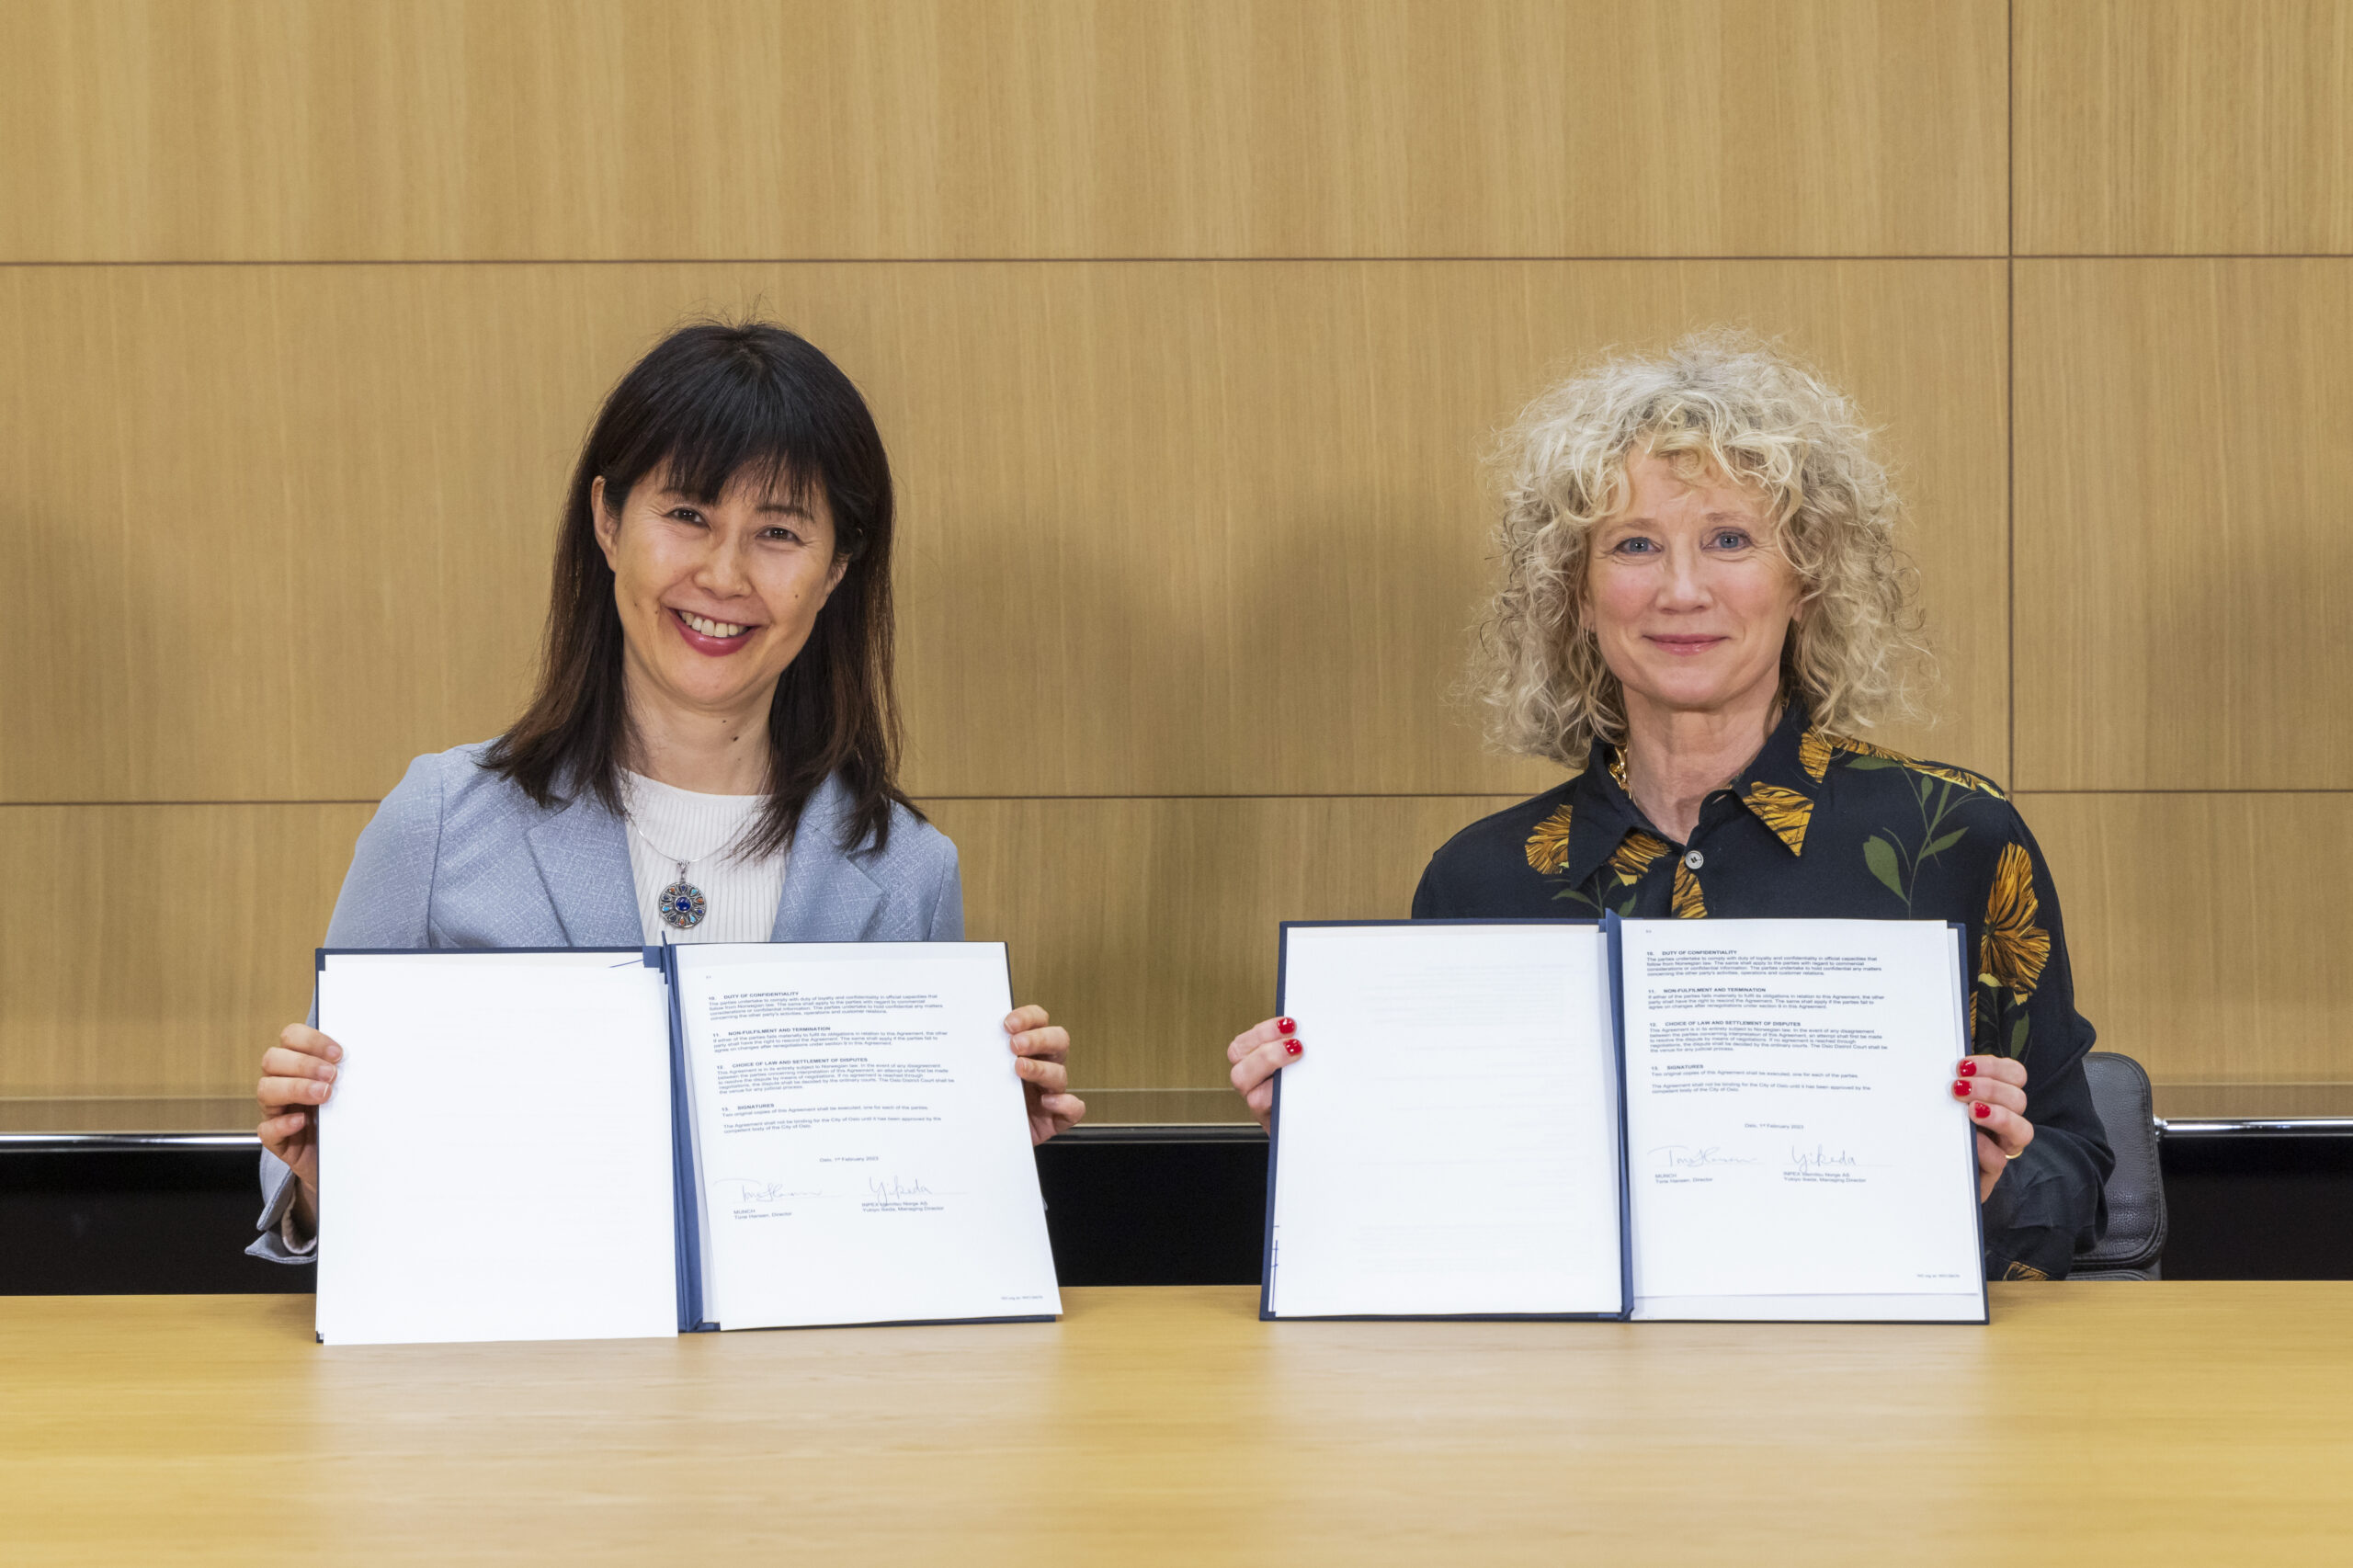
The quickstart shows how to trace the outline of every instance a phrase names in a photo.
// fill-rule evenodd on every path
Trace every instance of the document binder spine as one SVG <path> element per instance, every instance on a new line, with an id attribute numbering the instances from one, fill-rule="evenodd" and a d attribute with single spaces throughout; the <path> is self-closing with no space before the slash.
<path id="1" fill-rule="evenodd" d="M 669 1035 L 677 1289 L 679 1333 L 716 1331 L 718 1324 L 705 1321 L 699 1265 L 700 1256 L 698 1179 L 695 1166 L 676 948 L 666 943 L 643 949 L 644 964 L 662 972 L 665 985 Z"/>
<path id="2" fill-rule="evenodd" d="M 1605 912 L 1602 922 L 1606 950 L 1617 1091 L 1621 1290 L 1621 1311 L 1613 1316 L 1620 1321 L 1631 1321 L 1634 1310 L 1632 1212 L 1633 1189 L 1631 1176 L 1631 1165 L 1622 940 L 1623 919 L 1616 912 Z"/>
<path id="3" fill-rule="evenodd" d="M 1955 948 L 1957 1028 L 1966 1051 L 1974 1042 L 1970 1031 L 1968 1004 L 1971 971 L 1967 957 L 1967 926 L 1961 922 L 1948 922 Z M 1978 1271 L 1980 1314 L 1977 1323 L 1990 1324 L 1990 1296 L 1981 1266 Z M 1984 1224 L 1983 1201 L 1972 1207 L 1976 1221 L 1977 1256 L 1982 1260 L 1984 1254 Z M 1968 1141 L 1972 1183 L 1976 1180 L 1975 1153 L 1976 1129 L 1970 1125 Z"/>
<path id="4" fill-rule="evenodd" d="M 1283 1076 L 1279 1070 L 1274 1076 L 1269 1115 L 1263 1241 L 1260 1320 L 1272 1321 L 1277 1317 L 1273 1305 L 1277 1263 L 1275 1229 L 1276 1201 L 1276 1165 L 1279 1148 L 1275 1129 L 1279 1126 Z M 1281 922 L 1279 927 L 1279 950 L 1277 1011 L 1280 1016 L 1286 1006 L 1285 988 L 1291 922 Z"/>

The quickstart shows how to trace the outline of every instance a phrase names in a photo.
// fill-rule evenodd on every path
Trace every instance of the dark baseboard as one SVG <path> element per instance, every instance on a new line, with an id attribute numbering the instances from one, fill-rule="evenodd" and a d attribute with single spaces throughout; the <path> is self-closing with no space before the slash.
<path id="1" fill-rule="evenodd" d="M 158 1146 L 124 1149 L 0 1149 L 0 1295 L 306 1292 L 313 1289 L 313 1268 L 274 1265 L 243 1255 L 253 1239 L 260 1202 L 256 1149 Z"/>
<path id="2" fill-rule="evenodd" d="M 1265 1228 L 1267 1142 L 1256 1127 L 1080 1128 L 1037 1149 L 1038 1162 L 1059 1280 L 1068 1286 L 1149 1284 L 1256 1284 L 1261 1278 Z"/>
<path id="3" fill-rule="evenodd" d="M 309 1291 L 312 1269 L 271 1265 L 244 1256 L 259 1203 L 252 1147 L 85 1148 L 63 1142 L 44 1147 L 0 1147 L 0 1295 Z M 1254 1129 L 1214 1127 L 1120 1128 L 1082 1129 L 1041 1147 L 1037 1156 L 1058 1269 L 1064 1285 L 1254 1284 L 1260 1278 L 1265 1202 L 1266 1142 Z M 2162 1146 L 2171 1232 L 2163 1271 L 2168 1278 L 2353 1278 L 2353 1135 L 2200 1133 L 2168 1135 Z"/>
<path id="4" fill-rule="evenodd" d="M 2265 1135 L 2236 1131 L 2227 1133 L 2168 1133 L 2160 1144 L 2170 1229 L 2162 1269 L 2168 1278 L 2353 1279 L 2353 1134 Z"/>

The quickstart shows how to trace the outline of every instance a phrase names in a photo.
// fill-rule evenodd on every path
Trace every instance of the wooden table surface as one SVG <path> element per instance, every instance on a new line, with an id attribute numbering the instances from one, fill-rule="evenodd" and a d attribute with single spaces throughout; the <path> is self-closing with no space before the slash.
<path id="1" fill-rule="evenodd" d="M 1258 1323 L 1248 1289 L 1070 1290 L 1060 1324 L 748 1333 L 631 1342 L 323 1349 L 312 1343 L 310 1297 L 18 1298 L 0 1301 L 0 1558 L 11 1563 L 109 1562 L 2268 1562 L 2353 1561 L 2353 1282 L 1997 1285 L 1992 1327 Z"/>

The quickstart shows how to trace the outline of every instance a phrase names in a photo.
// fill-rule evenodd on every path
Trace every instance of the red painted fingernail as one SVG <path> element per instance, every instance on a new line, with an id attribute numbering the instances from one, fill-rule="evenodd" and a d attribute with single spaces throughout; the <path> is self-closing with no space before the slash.
<path id="1" fill-rule="evenodd" d="M 1286 1017 L 1277 1019 L 1279 1030 L 1281 1034 L 1288 1035 L 1295 1033 L 1297 1026 L 1294 1020 Z"/>
<path id="2" fill-rule="evenodd" d="M 1981 1119 L 1990 1117 L 1992 1108 L 1988 1105 L 1981 1103 L 1972 1108 L 1973 1115 Z"/>
<path id="3" fill-rule="evenodd" d="M 1296 1040 L 1285 1041 L 1285 1048 L 1288 1054 L 1295 1056 L 1302 1053 L 1302 1042 Z"/>
<path id="4" fill-rule="evenodd" d="M 1958 1071 L 1961 1077 L 1968 1077 L 1974 1076 L 1978 1070 L 1973 1061 L 1965 1060 L 1960 1063 Z"/>
<path id="5" fill-rule="evenodd" d="M 1971 1085 L 1965 1081 L 1956 1080 L 1952 1086 L 1952 1091 L 1956 1097 L 1965 1098 L 1969 1097 L 1971 1091 Z"/>

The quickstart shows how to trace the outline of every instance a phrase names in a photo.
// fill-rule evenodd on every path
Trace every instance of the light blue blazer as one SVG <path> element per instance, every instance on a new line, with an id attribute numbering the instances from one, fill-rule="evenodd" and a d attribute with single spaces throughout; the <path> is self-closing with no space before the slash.
<path id="1" fill-rule="evenodd" d="M 479 767 L 486 743 L 416 758 L 359 836 L 323 945 L 332 949 L 631 948 L 644 941 L 624 822 L 585 791 L 554 809 L 538 807 L 517 785 Z M 957 850 L 941 833 L 894 806 L 887 850 L 843 852 L 838 839 L 849 793 L 838 777 L 827 779 L 807 802 L 793 841 L 771 938 L 778 941 L 959 940 L 964 930 Z M 264 1150 L 260 1174 L 265 1204 L 251 1255 L 290 1264 L 313 1261 L 286 1251 L 278 1224 L 295 1192 L 289 1167 Z"/>

